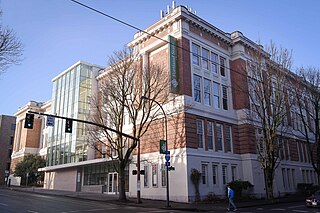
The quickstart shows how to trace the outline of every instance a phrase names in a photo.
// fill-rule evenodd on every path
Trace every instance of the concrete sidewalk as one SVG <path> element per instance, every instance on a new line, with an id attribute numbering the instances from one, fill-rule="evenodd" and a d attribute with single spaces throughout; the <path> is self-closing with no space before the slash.
<path id="1" fill-rule="evenodd" d="M 153 208 L 164 209 L 166 205 L 166 201 L 158 200 L 142 199 L 142 203 L 138 204 L 136 202 L 136 198 L 132 197 L 128 197 L 128 201 L 124 203 L 118 200 L 118 195 L 102 194 L 97 193 L 81 192 L 74 192 L 58 190 L 50 190 L 41 188 L 33 187 L 4 187 L 4 189 L 40 194 L 45 195 L 62 196 L 72 198 L 90 200 L 95 201 L 112 203 L 120 205 L 126 205 L 144 207 L 149 208 Z M 204 212 L 214 210 L 223 210 L 227 208 L 227 200 L 222 200 L 220 201 L 204 202 L 190 203 L 170 202 L 171 209 L 177 210 L 197 212 Z M 277 199 L 272 202 L 265 200 L 251 200 L 241 201 L 235 202 L 238 208 L 250 207 L 266 205 L 274 205 L 278 203 L 300 202 L 298 201 L 304 202 L 304 197 L 300 196 L 294 196 L 289 196 Z"/>

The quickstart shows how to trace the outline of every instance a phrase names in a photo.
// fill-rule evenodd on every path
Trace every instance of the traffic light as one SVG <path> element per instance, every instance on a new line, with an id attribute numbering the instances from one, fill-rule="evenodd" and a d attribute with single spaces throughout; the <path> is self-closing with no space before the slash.
<path id="1" fill-rule="evenodd" d="M 70 119 L 66 119 L 65 132 L 68 133 L 72 133 L 72 120 Z"/>
<path id="2" fill-rule="evenodd" d="M 24 128 L 33 129 L 34 118 L 34 114 L 26 113 Z"/>

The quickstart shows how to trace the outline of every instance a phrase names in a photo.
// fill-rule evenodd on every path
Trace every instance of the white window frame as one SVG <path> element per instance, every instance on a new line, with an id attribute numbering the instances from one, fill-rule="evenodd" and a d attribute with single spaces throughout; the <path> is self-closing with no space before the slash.
<path id="1" fill-rule="evenodd" d="M 212 105 L 211 102 L 212 102 L 211 99 L 211 90 L 212 92 L 211 85 L 211 80 L 204 78 L 204 103 L 206 106 L 210 106 Z"/>
<path id="2" fill-rule="evenodd" d="M 211 61 L 211 71 L 213 75 L 217 75 L 218 73 L 218 54 L 215 53 L 211 51 L 211 59 L 210 57 Z"/>
<path id="3" fill-rule="evenodd" d="M 201 49 L 202 53 L 201 51 L 202 58 L 201 56 L 202 60 L 201 59 L 202 63 L 202 65 L 201 63 L 203 69 L 208 70 L 209 70 L 209 59 L 210 51 L 207 49 L 202 47 Z M 205 54 L 205 53 L 207 53 L 206 57 Z"/>
<path id="4" fill-rule="evenodd" d="M 214 123 L 210 121 L 207 121 L 207 140 L 208 148 L 209 150 L 213 150 L 214 152 L 215 148 L 215 140 L 214 135 L 215 137 L 214 130 Z"/>
<path id="5" fill-rule="evenodd" d="M 217 134 L 217 144 L 216 149 L 217 151 L 224 152 L 224 143 L 223 128 L 223 124 L 219 123 L 216 123 L 215 126 Z M 219 133 L 219 127 L 221 130 L 221 136 Z M 220 140 L 218 139 L 221 139 L 221 145 L 220 144 Z M 220 147 L 221 146 L 221 149 L 219 149 Z M 221 138 L 219 137 L 220 135 L 221 137 Z"/>
<path id="6" fill-rule="evenodd" d="M 225 128 L 226 134 L 226 151 L 229 152 L 233 152 L 233 148 L 232 137 L 232 127 L 230 126 L 225 126 L 226 130 Z M 229 132 L 230 130 L 229 134 L 230 132 L 229 138 L 229 142 L 228 140 L 228 136 L 227 132 L 228 133 L 227 129 L 230 129 Z M 228 150 L 228 145 L 230 148 L 230 150 Z"/>
<path id="7" fill-rule="evenodd" d="M 194 101 L 200 103 L 202 102 L 202 77 L 198 75 L 194 74 L 193 77 L 193 87 Z M 196 94 L 198 94 L 199 92 L 199 101 L 197 98 Z M 196 82 L 196 80 L 199 80 L 199 82 Z M 199 88 L 198 86 L 199 83 Z"/>
<path id="8" fill-rule="evenodd" d="M 192 43 L 192 64 L 198 66 L 200 66 L 200 45 L 196 44 L 197 43 Z"/>
<path id="9" fill-rule="evenodd" d="M 205 148 L 204 143 L 204 125 L 203 120 L 199 119 L 196 119 L 196 126 L 197 134 L 198 148 L 203 149 Z"/>
<path id="10" fill-rule="evenodd" d="M 221 100 L 220 102 L 221 94 L 220 83 L 216 82 L 213 82 L 213 88 L 212 86 L 213 94 L 213 105 L 215 109 L 220 109 L 221 107 L 221 102 L 220 104 Z"/>
<path id="11" fill-rule="evenodd" d="M 202 162 L 201 165 L 201 181 L 202 185 L 208 185 L 208 163 L 206 163 Z"/>

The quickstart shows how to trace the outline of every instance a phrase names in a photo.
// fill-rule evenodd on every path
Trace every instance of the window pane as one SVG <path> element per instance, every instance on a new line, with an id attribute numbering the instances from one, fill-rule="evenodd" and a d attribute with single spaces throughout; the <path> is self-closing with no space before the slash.
<path id="1" fill-rule="evenodd" d="M 144 187 L 149 187 L 148 174 L 148 165 L 145 165 L 144 168 Z"/>
<path id="2" fill-rule="evenodd" d="M 158 174 L 158 170 L 157 167 L 159 167 L 155 164 L 153 164 L 152 167 L 152 185 L 153 187 L 157 187 L 158 185 L 157 180 L 158 182 L 158 176 L 157 178 Z"/>
<path id="3" fill-rule="evenodd" d="M 222 96 L 223 102 L 223 108 L 224 110 L 228 110 L 228 99 L 227 86 L 222 86 L 223 98 Z"/>
<path id="4" fill-rule="evenodd" d="M 200 51 L 200 46 L 193 43 L 192 44 L 192 62 L 194 65 L 198 65 L 199 67 L 200 63 L 199 59 Z"/>
<path id="5" fill-rule="evenodd" d="M 213 83 L 213 93 L 214 97 L 213 100 L 214 104 L 213 102 L 215 108 L 218 109 L 220 108 L 220 85 L 218 83 L 214 82 Z"/>
<path id="6" fill-rule="evenodd" d="M 209 57 L 209 51 L 206 49 L 202 48 L 202 66 L 203 68 L 208 70 L 209 69 L 209 65 L 208 61 Z"/>
<path id="7" fill-rule="evenodd" d="M 201 101 L 201 77 L 196 75 L 194 75 L 194 99 L 195 101 L 200 103 Z"/>
<path id="8" fill-rule="evenodd" d="M 227 126 L 226 129 L 226 150 L 227 152 L 231 152 L 232 142 L 231 131 L 231 127 Z"/>
<path id="9" fill-rule="evenodd" d="M 211 81 L 207 79 L 204 79 L 204 99 L 205 105 L 211 106 L 211 89 L 210 84 L 211 86 Z"/>
<path id="10" fill-rule="evenodd" d="M 207 169 L 208 165 L 206 164 L 202 164 L 202 173 L 201 174 L 202 184 L 207 184 Z"/>
<path id="11" fill-rule="evenodd" d="M 217 165 L 212 165 L 212 173 L 213 171 L 212 175 L 213 173 L 212 179 L 213 177 L 213 184 L 216 185 L 217 184 L 217 180 L 218 172 L 217 174 L 218 169 L 217 171 L 218 167 Z"/>
<path id="12" fill-rule="evenodd" d="M 213 151 L 213 143 L 214 145 L 213 138 L 214 138 L 213 135 L 214 137 L 213 130 L 213 123 L 211 122 L 207 122 L 207 137 L 208 145 L 208 149 L 212 149 Z"/>
<path id="13" fill-rule="evenodd" d="M 224 186 L 226 183 L 227 185 L 227 166 L 222 166 L 222 178 Z"/>
<path id="14" fill-rule="evenodd" d="M 203 148 L 204 147 L 203 144 L 203 131 L 204 133 L 203 128 L 203 121 L 201 120 L 196 120 L 197 130 L 198 142 L 198 146 L 199 148 Z"/>
<path id="15" fill-rule="evenodd" d="M 217 74 L 218 70 L 217 72 L 217 58 L 218 58 L 217 54 L 216 54 L 212 52 L 211 53 L 211 70 L 213 74 Z"/>
<path id="16" fill-rule="evenodd" d="M 217 149 L 218 151 L 222 151 L 223 149 L 223 138 L 222 125 L 220 124 L 216 124 L 217 138 Z"/>
<path id="17" fill-rule="evenodd" d="M 226 62 L 225 64 L 226 60 L 226 59 L 222 57 L 220 57 L 220 72 L 221 76 L 226 76 L 225 69 L 226 71 L 225 65 L 226 67 Z"/>

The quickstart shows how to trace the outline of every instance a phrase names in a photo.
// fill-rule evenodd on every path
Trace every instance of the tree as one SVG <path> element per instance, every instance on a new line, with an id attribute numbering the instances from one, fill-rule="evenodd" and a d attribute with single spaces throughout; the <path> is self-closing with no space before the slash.
<path id="1" fill-rule="evenodd" d="M 300 121 L 303 127 L 300 131 L 304 137 L 304 138 L 307 143 L 307 148 L 314 171 L 316 172 L 319 180 L 320 180 L 320 89 L 320 68 L 310 67 L 306 68 L 302 67 L 297 70 L 297 78 L 295 83 L 296 87 L 294 87 L 294 93 L 297 96 L 294 96 Z"/>
<path id="2" fill-rule="evenodd" d="M 22 183 L 31 184 L 36 184 L 38 180 L 39 177 L 41 177 L 40 173 L 38 173 L 38 169 L 44 167 L 45 167 L 46 163 L 45 159 L 42 159 L 40 156 L 36 155 L 30 154 L 26 156 L 25 156 L 23 160 L 24 161 L 19 162 L 16 166 L 14 173 L 15 176 L 20 176 L 22 179 Z"/>
<path id="3" fill-rule="evenodd" d="M 99 81 L 99 96 L 92 99 L 93 107 L 93 113 L 91 119 L 96 123 L 102 124 L 118 131 L 118 134 L 104 129 L 96 128 L 89 129 L 91 139 L 89 145 L 102 154 L 112 159 L 114 163 L 114 167 L 118 173 L 119 179 L 119 200 L 126 201 L 125 186 L 125 170 L 130 161 L 130 157 L 138 145 L 140 138 L 144 135 L 151 124 L 161 112 L 154 102 L 142 100 L 140 96 L 146 96 L 162 104 L 168 99 L 168 71 L 164 69 L 158 64 L 152 64 L 141 66 L 141 59 L 130 49 L 126 49 L 116 52 L 109 58 L 109 66 L 105 71 L 105 75 Z M 125 124 L 127 117 L 130 122 L 131 135 L 138 140 L 131 140 L 120 133 L 125 133 Z"/>
<path id="4" fill-rule="evenodd" d="M 259 162 L 264 173 L 266 193 L 267 199 L 273 199 L 273 182 L 275 174 L 275 171 L 280 162 L 279 153 L 283 146 L 283 135 L 287 130 L 287 122 L 286 118 L 288 109 L 286 105 L 286 101 L 287 97 L 286 93 L 286 89 L 289 85 L 287 80 L 292 61 L 292 57 L 290 51 L 280 47 L 279 49 L 272 41 L 270 45 L 264 52 L 261 48 L 252 55 L 252 60 L 248 62 L 247 66 L 248 86 L 251 111 L 247 114 L 256 130 L 255 132 L 256 136 L 257 152 Z"/>
<path id="5" fill-rule="evenodd" d="M 23 50 L 23 46 L 19 39 L 16 36 L 16 35 L 13 30 L 5 27 L 0 24 L 0 76 L 10 65 L 15 64 L 19 64 L 22 59 L 21 58 Z M 0 10 L 0 16 L 2 12 Z"/>

